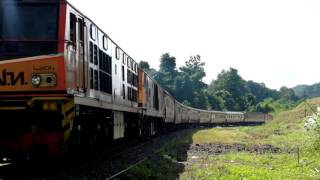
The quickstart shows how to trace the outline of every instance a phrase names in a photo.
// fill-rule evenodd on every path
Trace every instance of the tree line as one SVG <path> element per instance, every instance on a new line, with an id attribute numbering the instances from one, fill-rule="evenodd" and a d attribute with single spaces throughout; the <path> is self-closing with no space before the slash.
<path id="1" fill-rule="evenodd" d="M 294 90 L 286 87 L 281 87 L 279 91 L 267 88 L 264 83 L 258 83 L 250 80 L 246 81 L 239 75 L 238 70 L 231 67 L 226 70 L 222 70 L 218 75 L 216 79 L 212 80 L 209 85 L 203 82 L 203 79 L 206 75 L 204 68 L 205 64 L 201 59 L 200 55 L 191 56 L 182 67 L 177 68 L 176 62 L 176 58 L 168 53 L 166 53 L 160 56 L 160 66 L 158 71 L 151 67 L 147 61 L 140 61 L 139 66 L 143 69 L 163 87 L 180 102 L 186 105 L 198 108 L 212 110 L 246 111 L 258 111 L 267 113 L 274 110 L 270 104 L 276 101 L 281 103 L 288 104 L 297 102 L 300 99 L 295 94 Z"/>
<path id="2" fill-rule="evenodd" d="M 301 98 L 306 98 L 319 97 L 320 95 L 320 83 L 314 83 L 316 84 L 308 85 L 300 85 L 293 87 L 293 89 L 296 95 Z"/>

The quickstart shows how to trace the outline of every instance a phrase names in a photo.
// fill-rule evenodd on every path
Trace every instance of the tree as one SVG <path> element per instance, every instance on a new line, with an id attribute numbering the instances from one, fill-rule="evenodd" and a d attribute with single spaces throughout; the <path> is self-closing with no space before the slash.
<path id="1" fill-rule="evenodd" d="M 208 101 L 209 109 L 214 110 L 222 110 L 224 101 L 222 98 L 215 95 L 209 94 L 208 92 L 208 97 L 207 95 Z"/>
<path id="2" fill-rule="evenodd" d="M 243 97 L 243 100 L 245 104 L 246 109 L 244 110 L 249 111 L 255 111 L 256 109 L 256 102 L 257 104 L 256 98 L 253 94 L 249 93 L 247 94 Z"/>
<path id="3" fill-rule="evenodd" d="M 189 76 L 185 73 L 179 73 L 179 74 L 176 78 L 174 83 L 175 87 L 174 95 L 177 99 L 177 100 L 181 102 L 185 100 L 188 100 L 190 104 L 190 98 L 192 98 L 193 94 L 193 87 L 192 82 Z"/>
<path id="4" fill-rule="evenodd" d="M 297 101 L 298 99 L 297 95 L 296 97 L 294 91 L 294 90 L 290 88 L 288 88 L 284 86 L 283 85 L 280 89 L 280 94 L 282 102 L 283 101 Z"/>
<path id="5" fill-rule="evenodd" d="M 171 57 L 169 53 L 166 53 L 162 55 L 160 59 L 160 68 L 158 72 L 156 73 L 154 77 L 155 79 L 158 83 L 172 94 L 174 93 L 174 89 L 175 89 L 174 85 L 174 81 L 178 73 L 177 69 L 176 68 L 176 58 L 172 56 Z"/>
<path id="6" fill-rule="evenodd" d="M 229 91 L 223 90 L 218 90 L 215 94 L 217 97 L 222 99 L 223 108 L 221 109 L 226 110 L 239 110 L 239 108 L 240 108 L 238 104 L 237 105 L 235 100 L 236 99 L 234 99 Z"/>
<path id="7" fill-rule="evenodd" d="M 162 55 L 160 59 L 160 70 L 158 71 L 163 72 L 168 72 L 172 74 L 176 73 L 176 58 L 172 56 L 171 57 L 169 53 L 166 53 Z"/>
<path id="8" fill-rule="evenodd" d="M 204 83 L 202 81 L 206 74 L 205 75 L 204 67 L 205 63 L 201 62 L 201 58 L 199 54 L 195 56 L 190 56 L 189 60 L 185 62 L 184 66 L 180 67 L 180 71 L 177 76 L 174 83 L 175 85 L 175 91 L 176 89 L 175 95 L 179 101 L 187 100 L 191 105 L 191 106 L 199 108 L 207 108 L 207 95 L 205 90 L 208 86 Z"/>
<path id="9" fill-rule="evenodd" d="M 140 61 L 139 63 L 139 67 L 145 70 L 150 70 L 150 66 L 148 62 L 144 61 Z"/>
<path id="10" fill-rule="evenodd" d="M 172 94 L 176 99 L 184 104 L 197 108 L 218 110 L 241 111 L 255 111 L 270 112 L 275 108 L 274 103 L 280 104 L 280 106 L 289 104 L 298 100 L 291 88 L 283 87 L 278 91 L 267 88 L 265 84 L 252 81 L 246 81 L 238 74 L 238 70 L 231 67 L 227 70 L 222 70 L 218 75 L 216 80 L 212 80 L 209 86 L 202 81 L 206 74 L 204 69 L 205 63 L 201 61 L 201 56 L 199 55 L 191 56 L 179 70 L 176 68 L 176 58 L 168 53 L 164 53 L 160 59 L 160 67 L 159 72 L 151 68 L 148 62 L 142 61 L 138 64 L 142 68 L 150 75 L 164 88 Z M 318 91 L 320 84 L 315 90 L 311 89 L 309 92 Z M 267 101 L 268 98 L 272 99 L 272 102 Z M 270 102 L 267 105 L 266 102 Z"/>
<path id="11" fill-rule="evenodd" d="M 185 64 L 184 66 L 180 68 L 181 72 L 185 73 L 189 75 L 190 75 L 191 80 L 199 85 L 201 85 L 203 88 L 204 82 L 203 84 L 202 80 L 206 75 L 204 68 L 205 64 L 205 62 L 201 62 L 201 56 L 199 55 L 195 55 L 197 56 L 190 56 L 189 60 L 185 62 Z"/>
<path id="12" fill-rule="evenodd" d="M 224 101 L 224 108 L 228 109 L 229 110 L 239 110 L 243 111 L 247 108 L 247 104 L 245 96 L 250 93 L 249 92 L 245 85 L 245 82 L 238 73 L 239 72 L 235 69 L 230 67 L 228 71 L 224 70 L 219 73 L 218 76 L 217 80 L 212 81 L 209 87 L 209 89 L 210 93 L 215 95 L 223 99 Z"/>
<path id="13" fill-rule="evenodd" d="M 184 66 L 180 67 L 181 74 L 182 74 L 189 77 L 190 81 L 192 81 L 193 84 L 192 85 L 194 90 L 198 91 L 199 90 L 207 87 L 207 86 L 204 82 L 203 84 L 203 79 L 206 75 L 204 68 L 205 64 L 204 62 L 201 62 L 201 58 L 200 55 L 195 55 L 197 56 L 190 56 L 190 60 L 186 61 Z"/>
<path id="14" fill-rule="evenodd" d="M 145 61 L 140 61 L 139 63 L 139 67 L 143 69 L 148 75 L 154 78 L 154 77 L 157 72 L 155 69 L 151 68 L 150 67 L 149 63 Z"/>
<path id="15" fill-rule="evenodd" d="M 275 99 L 278 99 L 279 97 L 279 93 L 275 90 L 270 89 L 266 87 L 264 83 L 257 83 L 253 81 L 250 80 L 246 82 L 246 87 L 249 89 L 250 93 L 254 95 L 256 99 L 257 102 L 263 101 L 266 98 L 271 97 Z"/>
<path id="16" fill-rule="evenodd" d="M 256 111 L 260 112 L 267 113 L 274 111 L 274 109 L 268 104 L 270 103 L 265 103 L 261 104 L 258 104 L 256 110 Z"/>

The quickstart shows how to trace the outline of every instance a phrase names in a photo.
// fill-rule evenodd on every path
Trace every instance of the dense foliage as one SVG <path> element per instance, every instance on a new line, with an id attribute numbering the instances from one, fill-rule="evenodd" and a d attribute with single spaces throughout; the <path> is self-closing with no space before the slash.
<path id="1" fill-rule="evenodd" d="M 177 68 L 176 63 L 176 58 L 168 53 L 164 53 L 160 59 L 160 69 L 157 71 L 149 66 L 148 62 L 142 61 L 138 64 L 142 68 L 163 87 L 179 101 L 185 104 L 196 108 L 222 110 L 239 111 L 257 111 L 268 112 L 272 111 L 276 108 L 286 109 L 297 102 L 300 98 L 295 95 L 294 89 L 285 87 L 281 87 L 279 91 L 267 88 L 264 83 L 258 83 L 250 80 L 246 81 L 239 75 L 238 70 L 231 67 L 227 70 L 223 70 L 218 74 L 217 79 L 210 81 L 212 82 L 208 85 L 202 81 L 206 74 L 204 69 L 205 63 L 201 59 L 200 55 L 191 56 L 185 63 L 183 67 Z"/>
<path id="2" fill-rule="evenodd" d="M 320 96 L 320 83 L 315 83 L 317 84 L 309 85 L 299 85 L 293 88 L 294 91 L 297 96 L 301 98 L 309 98 L 316 97 Z"/>

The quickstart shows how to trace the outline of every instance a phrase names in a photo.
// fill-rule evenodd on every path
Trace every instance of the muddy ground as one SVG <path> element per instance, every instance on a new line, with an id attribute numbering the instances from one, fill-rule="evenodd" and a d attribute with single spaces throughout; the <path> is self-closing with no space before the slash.
<path id="1" fill-rule="evenodd" d="M 215 143 L 211 143 L 209 144 L 200 144 L 184 145 L 179 148 L 178 153 L 181 157 L 181 154 L 186 154 L 186 152 L 189 157 L 191 156 L 210 155 L 216 155 L 225 154 L 231 152 L 247 152 L 260 154 L 269 153 L 279 153 L 284 152 L 289 153 L 293 153 L 296 151 L 293 149 L 287 149 L 285 150 L 278 147 L 276 147 L 270 144 L 257 145 L 253 145 L 249 146 L 244 144 L 227 144 Z M 183 161 L 185 159 L 179 159 Z"/>

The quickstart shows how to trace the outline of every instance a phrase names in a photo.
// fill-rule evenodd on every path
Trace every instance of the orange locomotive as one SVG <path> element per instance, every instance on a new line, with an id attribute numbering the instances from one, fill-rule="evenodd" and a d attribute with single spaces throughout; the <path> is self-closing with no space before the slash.
<path id="1" fill-rule="evenodd" d="M 67 97 L 67 85 L 66 81 L 65 56 L 66 10 L 66 3 L 57 1 L 25 1 L 3 0 L 0 4 L 0 110 L 0 144 L 2 156 L 15 155 L 20 152 L 27 153 L 32 153 L 36 151 L 42 151 L 54 156 L 58 155 L 67 135 L 64 131 L 70 120 L 74 114 L 67 116 L 66 112 L 74 107 L 71 99 Z"/>
<path id="2" fill-rule="evenodd" d="M 149 90 L 148 97 L 152 97 L 147 102 L 142 96 L 146 91 L 140 95 L 138 106 L 138 74 L 145 75 L 143 71 L 138 72 L 138 64 L 88 18 L 64 0 L 1 0 L 0 5 L 0 112 L 0 157 L 14 156 L 20 153 L 25 154 L 46 154 L 53 157 L 61 155 L 64 151 L 80 147 L 90 147 L 100 142 L 105 142 L 125 138 L 155 134 L 156 130 L 155 125 L 164 122 L 163 115 L 159 108 L 158 91 L 157 85 L 146 75 L 144 87 Z"/>

